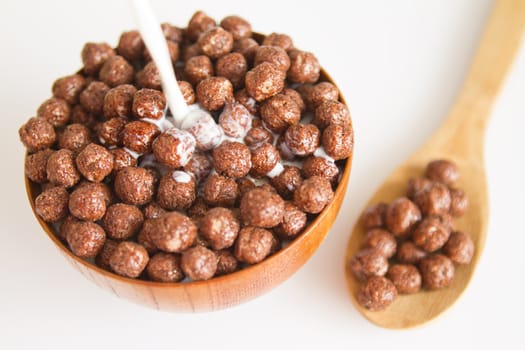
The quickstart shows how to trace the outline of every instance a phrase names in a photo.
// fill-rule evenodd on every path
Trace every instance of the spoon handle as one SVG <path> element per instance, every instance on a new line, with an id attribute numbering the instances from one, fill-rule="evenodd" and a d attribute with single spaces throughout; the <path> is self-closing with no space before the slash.
<path id="1" fill-rule="evenodd" d="M 525 0 L 498 0 L 495 4 L 491 15 L 458 99 L 442 129 L 456 129 L 455 135 L 459 136 L 468 133 L 479 132 L 478 138 L 482 141 L 486 124 L 491 113 L 493 103 L 496 99 L 515 56 L 518 51 L 525 27 Z"/>

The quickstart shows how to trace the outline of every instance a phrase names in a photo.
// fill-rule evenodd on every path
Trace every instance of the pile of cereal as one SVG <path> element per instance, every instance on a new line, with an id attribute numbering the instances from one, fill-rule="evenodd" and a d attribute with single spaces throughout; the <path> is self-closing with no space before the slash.
<path id="1" fill-rule="evenodd" d="M 228 16 L 218 24 L 201 10 L 194 14 L 184 30 L 166 23 L 162 26 L 181 91 L 191 110 L 201 112 L 199 120 L 187 118 L 176 128 L 161 89 L 160 76 L 138 31 L 123 32 L 115 49 L 106 43 L 86 43 L 81 53 L 83 67 L 78 73 L 55 80 L 52 89 L 53 96 L 41 104 L 35 116 L 19 129 L 20 138 L 28 152 L 24 173 L 35 184 L 41 184 L 41 192 L 35 199 L 35 212 L 45 221 L 53 224 L 57 235 L 76 256 L 93 261 L 100 267 L 126 277 L 165 282 L 210 279 L 262 261 L 299 235 L 333 198 L 342 168 L 353 150 L 353 129 L 348 109 L 339 99 L 339 89 L 321 78 L 320 66 L 314 54 L 296 49 L 289 35 L 273 33 L 260 40 L 247 21 L 237 16 Z"/>
<path id="2" fill-rule="evenodd" d="M 454 229 L 453 217 L 463 216 L 468 206 L 467 195 L 460 189 L 455 188 L 454 183 L 459 179 L 459 172 L 455 164 L 446 160 L 434 160 L 426 166 L 425 177 L 409 179 L 406 197 L 397 198 L 391 204 L 381 203 L 372 206 L 365 211 L 362 218 L 364 228 L 366 232 L 363 247 L 351 260 L 349 266 L 355 276 L 362 284 L 357 295 L 358 302 L 364 307 L 373 311 L 383 310 L 393 302 L 398 294 L 409 294 L 418 292 L 422 286 L 429 291 L 447 287 L 452 283 L 455 271 L 454 264 L 469 264 L 474 254 L 474 244 L 469 235 Z"/>

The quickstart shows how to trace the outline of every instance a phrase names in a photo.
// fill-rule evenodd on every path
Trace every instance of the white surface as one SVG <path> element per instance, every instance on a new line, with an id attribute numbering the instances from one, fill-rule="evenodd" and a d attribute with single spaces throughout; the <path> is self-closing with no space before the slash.
<path id="1" fill-rule="evenodd" d="M 311 260 L 294 276 L 275 290 L 249 303 L 225 311 L 203 314 L 167 314 L 136 306 L 102 291 L 71 268 L 50 243 L 31 214 L 22 183 L 23 149 L 18 140 L 17 129 L 50 94 L 50 87 L 55 78 L 74 72 L 80 65 L 79 53 L 86 40 L 116 43 L 120 32 L 133 27 L 133 19 L 125 1 L 94 1 L 3 1 L 0 5 L 1 79 L 2 123 L 1 152 L 4 168 L 1 184 L 0 272 L 2 276 L 0 298 L 0 349 L 33 348 L 149 348 L 153 345 L 181 349 L 215 348 L 244 349 L 290 348 L 371 349 L 377 348 L 430 349 L 461 348 L 465 349 L 516 348 L 525 341 L 523 326 L 524 259 L 523 202 L 525 172 L 523 168 L 525 97 L 525 48 L 523 49 L 494 111 L 487 135 L 486 163 L 490 188 L 491 219 L 485 251 L 470 287 L 456 305 L 439 319 L 421 328 L 407 331 L 387 331 L 370 324 L 353 307 L 347 294 L 343 272 L 343 258 L 349 230 L 367 199 L 385 176 L 423 142 L 444 118 L 458 91 L 490 8 L 488 0 L 376 1 L 321 1 L 322 8 L 305 2 L 263 1 L 190 1 L 152 1 L 159 18 L 183 26 L 195 10 L 201 8 L 217 19 L 233 13 L 247 17 L 258 32 L 290 32 L 298 47 L 315 52 L 322 64 L 336 80 L 350 105 L 356 132 L 356 147 L 350 188 L 341 212 L 329 236 Z"/>

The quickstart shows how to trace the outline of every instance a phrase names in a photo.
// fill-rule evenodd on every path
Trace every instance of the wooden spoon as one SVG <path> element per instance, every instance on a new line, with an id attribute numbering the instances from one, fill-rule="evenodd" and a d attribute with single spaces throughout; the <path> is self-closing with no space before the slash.
<path id="1" fill-rule="evenodd" d="M 475 252 L 472 262 L 468 265 L 458 267 L 452 285 L 444 289 L 430 292 L 426 291 L 410 295 L 401 295 L 385 310 L 377 312 L 369 311 L 357 303 L 356 297 L 360 284 L 349 269 L 349 261 L 362 246 L 364 231 L 359 221 L 355 226 L 347 246 L 345 265 L 347 283 L 351 297 L 358 310 L 370 321 L 382 327 L 396 329 L 415 327 L 433 319 L 449 308 L 459 298 L 470 282 L 484 247 L 489 215 L 486 179 L 484 167 L 484 131 L 494 103 L 520 44 L 525 25 L 525 0 L 501 0 L 496 3 L 467 78 L 457 101 L 445 122 L 426 143 L 391 174 L 373 196 L 367 206 L 383 201 L 388 202 L 405 194 L 407 181 L 412 177 L 421 176 L 427 163 L 432 160 L 445 158 L 454 161 L 460 170 L 461 176 L 457 186 L 465 191 L 469 198 L 469 207 L 465 215 L 455 222 L 458 229 L 470 234 L 475 244 Z"/>

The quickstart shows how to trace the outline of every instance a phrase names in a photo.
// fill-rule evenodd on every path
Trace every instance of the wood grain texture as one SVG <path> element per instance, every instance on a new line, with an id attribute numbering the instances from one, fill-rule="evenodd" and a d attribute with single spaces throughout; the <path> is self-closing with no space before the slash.
<path id="1" fill-rule="evenodd" d="M 38 186 L 32 183 L 29 179 L 25 178 L 27 194 L 35 216 L 47 235 L 67 261 L 83 275 L 101 288 L 110 292 L 121 298 L 159 310 L 179 312 L 198 312 L 218 310 L 236 305 L 250 300 L 269 291 L 283 282 L 299 269 L 313 254 L 320 245 L 328 233 L 336 217 L 345 195 L 351 171 L 352 157 L 343 162 L 344 168 L 332 202 L 322 211 L 305 231 L 285 248 L 260 263 L 236 272 L 232 274 L 214 278 L 210 280 L 187 283 L 161 283 L 125 278 L 104 270 L 72 254 L 66 246 L 56 237 L 51 226 L 39 218 L 35 212 L 34 201 L 40 191 Z M 329 81 L 335 84 L 324 70 L 321 73 L 321 81 Z M 257 35 L 257 40 L 262 41 L 263 36 Z M 341 95 L 341 102 L 345 102 Z"/>
<path id="2" fill-rule="evenodd" d="M 462 188 L 469 197 L 469 207 L 465 215 L 455 221 L 458 229 L 470 234 L 475 244 L 475 254 L 470 265 L 457 267 L 454 281 L 449 288 L 431 292 L 425 291 L 410 295 L 400 295 L 392 305 L 384 311 L 372 312 L 360 306 L 355 299 L 360 285 L 348 267 L 349 260 L 360 249 L 364 236 L 364 231 L 359 221 L 354 228 L 348 243 L 345 264 L 347 284 L 352 300 L 359 311 L 372 322 L 382 327 L 396 329 L 415 327 L 435 318 L 453 305 L 467 287 L 473 275 L 483 250 L 487 232 L 489 213 L 486 177 L 484 167 L 484 140 L 485 128 L 494 103 L 520 45 L 525 26 L 525 0 L 503 0 L 497 1 L 458 99 L 444 123 L 430 139 L 407 160 L 392 172 L 370 200 L 367 206 L 383 201 L 388 202 L 405 194 L 407 182 L 409 178 L 423 175 L 426 164 L 431 160 L 443 158 L 450 159 L 458 165 L 461 175 L 456 187 Z"/>

